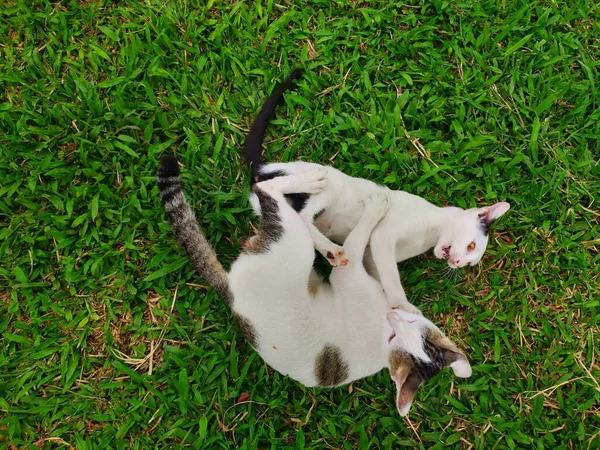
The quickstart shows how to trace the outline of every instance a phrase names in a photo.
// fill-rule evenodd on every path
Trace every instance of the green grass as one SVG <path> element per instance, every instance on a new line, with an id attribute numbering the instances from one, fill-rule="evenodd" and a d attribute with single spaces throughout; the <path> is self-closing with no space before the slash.
<path id="1" fill-rule="evenodd" d="M 597 3 L 592 0 L 523 2 L 371 1 L 260 2 L 126 1 L 2 2 L 0 16 L 0 448 L 325 448 L 600 449 L 600 305 L 599 204 L 600 180 L 599 23 Z M 248 172 L 242 165 L 242 145 L 248 125 L 275 83 L 299 65 L 308 71 L 296 90 L 289 94 L 268 131 L 268 160 L 302 159 L 331 164 L 343 171 L 423 196 L 436 203 L 469 207 L 507 199 L 513 208 L 496 226 L 485 258 L 479 266 L 462 270 L 450 281 L 442 263 L 427 255 L 400 266 L 409 297 L 469 353 L 474 376 L 464 381 L 445 371 L 423 386 L 407 420 L 395 411 L 393 387 L 385 372 L 334 390 L 307 389 L 267 368 L 242 337 L 226 307 L 192 270 L 174 240 L 157 197 L 154 173 L 161 154 L 174 151 L 185 166 L 184 180 L 198 216 L 226 265 L 236 257 L 239 237 L 248 234 L 252 217 L 246 197 Z M 426 151 L 419 152 L 410 141 L 420 142 Z M 246 392 L 250 401 L 236 402 Z"/>

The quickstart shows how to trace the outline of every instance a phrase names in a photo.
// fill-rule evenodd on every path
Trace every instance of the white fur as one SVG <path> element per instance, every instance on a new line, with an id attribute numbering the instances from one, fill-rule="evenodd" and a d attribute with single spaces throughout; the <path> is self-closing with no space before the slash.
<path id="1" fill-rule="evenodd" d="M 297 176 L 277 178 L 260 183 L 259 188 L 278 200 L 285 234 L 264 253 L 244 253 L 233 263 L 229 275 L 230 287 L 234 298 L 233 309 L 250 322 L 258 333 L 257 351 L 270 366 L 308 386 L 316 386 L 315 360 L 326 345 L 333 345 L 341 350 L 344 361 L 348 362 L 348 376 L 344 383 L 373 374 L 388 366 L 389 353 L 396 348 L 401 348 L 417 358 L 429 360 L 423 349 L 422 333 L 429 327 L 438 328 L 423 316 L 391 310 L 380 284 L 367 274 L 362 263 L 363 254 L 373 228 L 386 212 L 388 200 L 381 192 L 366 201 L 363 215 L 357 219 L 357 226 L 345 241 L 345 252 L 353 263 L 335 268 L 330 277 L 330 285 L 319 281 L 312 269 L 314 254 L 311 235 L 305 223 L 283 198 L 282 192 L 289 192 L 289 179 L 294 179 L 292 184 L 297 190 L 299 182 Z M 314 177 L 323 179 L 326 173 L 324 168 L 312 172 L 301 181 L 312 186 Z M 314 295 L 308 290 L 309 281 L 318 283 Z"/>
<path id="2" fill-rule="evenodd" d="M 267 164 L 261 168 L 261 173 L 268 173 L 278 170 L 288 174 L 301 174 L 320 167 L 327 168 L 328 185 L 323 191 L 310 197 L 300 215 L 307 223 L 317 250 L 325 256 L 330 252 L 339 255 L 334 259 L 329 259 L 335 266 L 343 256 L 343 249 L 329 240 L 342 243 L 358 222 L 363 212 L 363 200 L 375 193 L 385 193 L 391 200 L 389 211 L 373 231 L 370 241 L 371 253 L 365 260 L 369 271 L 380 280 L 390 305 L 416 309 L 409 304 L 399 278 L 396 263 L 420 254 L 434 247 L 434 255 L 439 258 L 448 258 L 449 267 L 455 268 L 477 264 L 484 254 L 488 240 L 481 226 L 482 217 L 493 220 L 505 213 L 511 206 L 503 201 L 487 208 L 462 209 L 454 207 L 440 208 L 417 196 L 401 191 L 392 191 L 367 180 L 348 176 L 333 168 L 305 162 Z M 250 199 L 256 213 L 261 214 L 253 193 Z M 313 216 L 323 210 L 322 214 L 313 222 Z M 470 243 L 475 245 L 474 249 L 468 250 Z M 450 246 L 448 254 L 443 250 Z"/>

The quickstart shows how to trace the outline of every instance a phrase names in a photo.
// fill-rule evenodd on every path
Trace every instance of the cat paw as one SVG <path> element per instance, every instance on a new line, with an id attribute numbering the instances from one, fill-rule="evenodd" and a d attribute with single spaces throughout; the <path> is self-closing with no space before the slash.
<path id="1" fill-rule="evenodd" d="M 365 212 L 368 216 L 374 219 L 379 220 L 385 215 L 388 210 L 390 205 L 390 201 L 388 195 L 382 192 L 378 192 L 373 194 L 372 194 L 364 200 Z"/>
<path id="2" fill-rule="evenodd" d="M 318 194 L 324 189 L 327 184 L 327 169 L 324 167 L 320 167 L 302 175 L 301 187 L 298 188 L 298 192 L 301 192 L 311 194 Z"/>
<path id="3" fill-rule="evenodd" d="M 349 260 L 346 256 L 343 247 L 336 247 L 326 252 L 326 257 L 330 264 L 334 267 L 345 266 L 348 264 Z"/>

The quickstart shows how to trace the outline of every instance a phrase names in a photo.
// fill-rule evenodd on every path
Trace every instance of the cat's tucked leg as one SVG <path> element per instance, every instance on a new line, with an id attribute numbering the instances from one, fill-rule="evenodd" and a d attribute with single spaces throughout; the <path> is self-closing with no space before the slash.
<path id="1" fill-rule="evenodd" d="M 363 213 L 358 223 L 348 236 L 344 244 L 344 248 L 347 256 L 351 264 L 360 264 L 362 268 L 365 249 L 369 242 L 373 230 L 386 213 L 389 207 L 389 200 L 388 196 L 382 193 L 377 193 L 368 197 L 365 201 L 365 205 Z"/>
<path id="2" fill-rule="evenodd" d="M 398 271 L 395 252 L 396 242 L 383 232 L 384 230 L 378 229 L 373 232 L 371 237 L 370 244 L 372 256 L 381 283 L 389 303 L 392 308 L 401 308 L 410 312 L 421 314 L 420 310 L 409 302 L 401 283 Z"/>

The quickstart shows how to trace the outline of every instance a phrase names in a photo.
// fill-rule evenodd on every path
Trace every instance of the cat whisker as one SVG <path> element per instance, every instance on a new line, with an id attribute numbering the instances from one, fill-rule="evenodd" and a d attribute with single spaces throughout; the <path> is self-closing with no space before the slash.
<path id="1" fill-rule="evenodd" d="M 446 288 L 450 283 L 451 282 L 453 277 L 452 270 L 449 266 L 446 266 L 443 270 L 445 281 L 443 288 Z"/>

